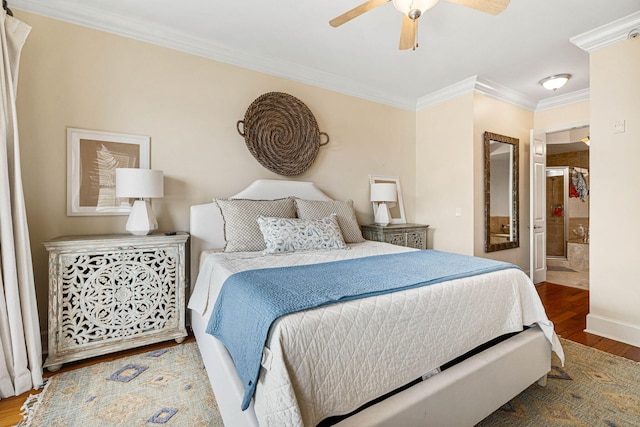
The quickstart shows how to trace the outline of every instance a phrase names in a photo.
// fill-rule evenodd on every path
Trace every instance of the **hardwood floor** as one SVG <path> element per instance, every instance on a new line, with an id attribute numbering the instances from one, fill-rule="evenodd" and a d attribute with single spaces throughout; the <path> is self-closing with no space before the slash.
<path id="1" fill-rule="evenodd" d="M 586 325 L 586 318 L 589 308 L 589 291 L 545 282 L 536 286 L 548 316 L 555 326 L 556 333 L 563 338 L 573 341 L 616 355 L 640 362 L 640 348 L 632 346 L 584 332 Z M 16 397 L 0 400 L 0 427 L 10 427 L 15 425 L 21 420 L 20 409 L 25 400 L 32 391 Z M 170 341 L 149 346 L 76 363 L 65 365 L 58 373 L 90 365 L 96 363 L 115 359 L 176 344 Z M 45 370 L 45 377 L 53 375 Z M 193 341 L 194 337 L 190 337 L 186 341 Z"/>
<path id="2" fill-rule="evenodd" d="M 579 343 L 616 355 L 640 362 L 640 348 L 584 332 L 586 325 L 586 316 L 589 310 L 589 292 L 581 289 L 544 282 L 536 286 L 548 316 L 554 324 L 556 333 L 561 337 Z"/>

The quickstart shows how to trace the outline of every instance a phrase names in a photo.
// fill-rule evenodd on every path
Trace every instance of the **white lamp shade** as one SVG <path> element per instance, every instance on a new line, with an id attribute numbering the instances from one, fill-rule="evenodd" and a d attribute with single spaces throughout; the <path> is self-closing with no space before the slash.
<path id="1" fill-rule="evenodd" d="M 423 14 L 427 10 L 433 7 L 439 0 L 393 0 L 392 2 L 395 8 L 399 11 L 405 15 L 408 15 L 411 10 L 419 10 Z"/>
<path id="2" fill-rule="evenodd" d="M 396 184 L 392 183 L 376 183 L 371 185 L 371 202 L 396 202 L 397 198 Z"/>
<path id="3" fill-rule="evenodd" d="M 163 171 L 159 170 L 132 168 L 116 168 L 116 197 L 121 198 L 158 198 L 163 197 Z"/>

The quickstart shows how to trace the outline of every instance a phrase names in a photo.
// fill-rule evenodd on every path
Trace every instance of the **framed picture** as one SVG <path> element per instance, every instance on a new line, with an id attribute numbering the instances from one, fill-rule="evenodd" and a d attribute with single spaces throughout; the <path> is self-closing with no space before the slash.
<path id="1" fill-rule="evenodd" d="M 406 222 L 405 212 L 403 203 L 403 199 L 399 177 L 394 177 L 374 175 L 370 175 L 370 184 L 383 183 L 392 183 L 396 185 L 397 199 L 397 203 L 387 203 L 391 217 L 390 220 L 390 224 L 405 224 Z M 375 215 L 376 206 L 375 202 L 372 202 L 372 207 Z"/>
<path id="2" fill-rule="evenodd" d="M 105 215 L 127 215 L 130 211 L 129 199 L 116 199 L 115 194 L 115 168 L 150 168 L 150 137 L 71 128 L 67 128 L 67 216 Z"/>

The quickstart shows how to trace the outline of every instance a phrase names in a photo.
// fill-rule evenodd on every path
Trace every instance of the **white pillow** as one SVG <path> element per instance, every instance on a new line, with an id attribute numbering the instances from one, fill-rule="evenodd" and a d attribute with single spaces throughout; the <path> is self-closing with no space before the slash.
<path id="1" fill-rule="evenodd" d="M 221 211 L 224 221 L 224 227 L 226 244 L 223 251 L 228 252 L 261 251 L 265 249 L 265 245 L 263 237 L 257 222 L 257 218 L 261 215 L 273 217 L 287 217 L 294 218 L 296 214 L 293 198 L 285 198 L 287 199 L 267 200 L 227 199 L 217 199 L 215 200 Z"/>
<path id="2" fill-rule="evenodd" d="M 270 254 L 322 250 L 349 249 L 345 244 L 335 214 L 333 214 L 325 218 L 306 220 L 305 219 L 269 217 L 259 216 L 258 221 L 259 227 L 264 237 L 265 253 Z"/>
<path id="3" fill-rule="evenodd" d="M 298 218 L 307 219 L 317 219 L 324 218 L 335 212 L 337 216 L 337 220 L 343 236 L 346 243 L 357 243 L 365 241 L 357 221 L 353 207 L 353 203 L 351 200 L 343 201 L 323 201 L 295 199 L 296 210 Z"/>

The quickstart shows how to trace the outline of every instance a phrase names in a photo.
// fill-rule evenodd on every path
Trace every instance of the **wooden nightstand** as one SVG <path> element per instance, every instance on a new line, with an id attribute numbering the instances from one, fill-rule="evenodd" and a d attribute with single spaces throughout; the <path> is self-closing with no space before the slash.
<path id="1" fill-rule="evenodd" d="M 181 342 L 187 334 L 185 326 L 186 244 L 189 234 L 180 232 L 168 235 L 160 233 L 143 236 L 123 235 L 82 236 L 62 237 L 43 243 L 49 253 L 49 263 L 48 356 L 44 365 L 51 371 L 57 371 L 64 363 L 171 339 Z"/>
<path id="2" fill-rule="evenodd" d="M 386 226 L 381 226 L 374 224 L 361 226 L 364 238 L 368 240 L 379 241 L 419 249 L 426 249 L 427 245 L 427 231 L 428 225 L 414 224 L 390 224 Z"/>

